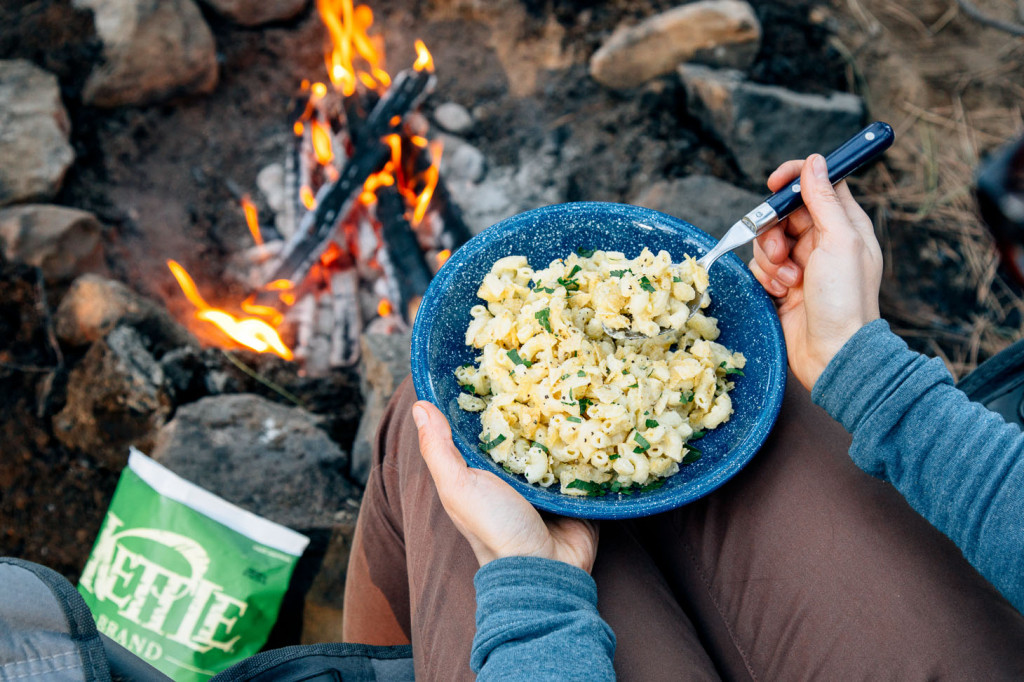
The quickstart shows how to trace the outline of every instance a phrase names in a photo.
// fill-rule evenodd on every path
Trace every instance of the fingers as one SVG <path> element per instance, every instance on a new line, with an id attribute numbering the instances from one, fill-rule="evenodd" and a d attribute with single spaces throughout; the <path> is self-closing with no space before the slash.
<path id="1" fill-rule="evenodd" d="M 452 441 L 451 431 L 446 419 L 435 406 L 426 401 L 419 401 L 412 407 L 412 415 L 418 430 L 420 450 L 440 495 L 444 498 L 448 490 L 457 488 L 468 470 L 468 467 Z"/>
<path id="2" fill-rule="evenodd" d="M 787 161 L 778 167 L 769 177 L 767 182 L 769 189 L 773 192 L 777 192 L 794 179 L 800 175 L 805 160 L 801 159 Z"/>
<path id="3" fill-rule="evenodd" d="M 755 255 L 755 259 L 751 260 L 749 264 L 752 273 L 758 281 L 769 294 L 778 298 L 786 297 L 789 288 L 776 279 L 775 274 L 766 272 Z"/>
<path id="4" fill-rule="evenodd" d="M 844 230 L 854 229 L 849 216 L 836 190 L 829 181 L 826 161 L 819 153 L 809 156 L 801 174 L 801 191 L 805 205 L 817 228 L 823 235 L 838 235 Z"/>
<path id="5" fill-rule="evenodd" d="M 793 248 L 795 242 L 786 236 L 781 226 L 776 226 L 764 233 L 755 243 L 754 253 L 759 272 L 763 275 L 764 279 L 758 278 L 767 291 L 776 296 L 783 296 L 786 288 L 799 285 L 802 279 L 802 268 L 794 258 Z"/>

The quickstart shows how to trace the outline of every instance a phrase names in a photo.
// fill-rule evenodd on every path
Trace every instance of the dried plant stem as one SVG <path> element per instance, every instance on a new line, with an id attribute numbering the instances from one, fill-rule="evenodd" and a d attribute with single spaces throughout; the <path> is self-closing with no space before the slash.
<path id="1" fill-rule="evenodd" d="M 1005 21 L 991 17 L 979 10 L 973 3 L 968 0 L 957 0 L 958 4 L 962 10 L 968 17 L 981 24 L 1017 36 L 1024 36 L 1024 25 Z"/>
<path id="2" fill-rule="evenodd" d="M 300 399 L 286 389 L 263 376 L 237 358 L 229 351 L 223 350 L 222 353 L 231 363 L 244 373 L 264 386 L 278 394 L 287 400 L 304 409 L 310 409 Z"/>

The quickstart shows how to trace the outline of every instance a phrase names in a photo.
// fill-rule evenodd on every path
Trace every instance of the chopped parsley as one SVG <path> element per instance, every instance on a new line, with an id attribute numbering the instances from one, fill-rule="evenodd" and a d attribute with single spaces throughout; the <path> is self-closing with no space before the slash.
<path id="1" fill-rule="evenodd" d="M 475 385 L 469 384 L 459 384 L 461 390 L 472 395 L 476 395 Z"/>
<path id="2" fill-rule="evenodd" d="M 560 378 L 560 379 L 558 380 L 563 381 L 571 375 L 568 374 L 563 374 Z"/>
<path id="3" fill-rule="evenodd" d="M 549 333 L 553 333 L 551 327 L 549 318 L 550 312 L 550 308 L 545 308 L 535 313 L 535 317 L 543 328 Z"/>
<path id="4" fill-rule="evenodd" d="M 580 272 L 582 268 L 577 264 L 578 265 L 574 265 L 572 269 L 567 276 L 569 278 L 573 278 L 576 273 Z"/>
<path id="5" fill-rule="evenodd" d="M 632 274 L 632 269 L 621 269 L 619 270 L 614 270 L 610 271 L 610 276 L 617 277 L 621 278 L 624 274 L 628 272 L 628 273 Z"/>
<path id="6" fill-rule="evenodd" d="M 732 367 L 728 367 L 726 362 L 724 360 L 718 367 L 725 369 L 725 375 L 734 375 L 745 376 L 743 371 L 737 368 Z"/>
<path id="7" fill-rule="evenodd" d="M 580 398 L 578 401 L 580 413 L 580 417 L 586 417 L 586 411 L 593 402 L 593 401 L 587 398 Z"/>
<path id="8" fill-rule="evenodd" d="M 624 375 L 626 375 L 628 374 L 628 370 L 627 368 L 623 368 L 621 373 Z"/>
<path id="9" fill-rule="evenodd" d="M 693 432 L 689 439 L 690 440 L 697 440 L 703 438 L 706 434 L 706 430 L 698 430 Z"/>
<path id="10" fill-rule="evenodd" d="M 626 387 L 629 388 L 637 388 L 639 387 L 637 382 L 636 381 L 633 385 Z"/>
<path id="11" fill-rule="evenodd" d="M 582 370 L 578 370 L 577 375 L 579 377 L 584 377 L 586 376 L 586 372 L 585 371 L 581 369 Z"/>
<path id="12" fill-rule="evenodd" d="M 682 283 L 684 280 L 681 278 L 677 276 L 674 276 L 672 281 L 675 283 Z"/>
<path id="13" fill-rule="evenodd" d="M 475 365 L 471 362 L 467 362 L 460 365 L 460 368 L 471 368 Z"/>
<path id="14" fill-rule="evenodd" d="M 559 277 L 556 282 L 561 285 L 568 291 L 577 291 L 581 288 L 579 282 L 574 279 L 567 278 L 563 277 Z"/>
<path id="15" fill-rule="evenodd" d="M 573 416 L 570 416 L 566 417 L 567 421 L 576 423 L 580 423 L 583 421 L 578 417 Z"/>
<path id="16" fill-rule="evenodd" d="M 659 424 L 656 420 L 650 419 L 646 419 L 645 424 L 647 428 L 655 428 L 659 426 Z"/>
<path id="17" fill-rule="evenodd" d="M 482 438 L 480 445 L 481 450 L 488 452 L 498 445 L 505 441 L 506 439 L 505 435 L 499 434 L 495 439 L 487 441 L 487 435 Z"/>
<path id="18" fill-rule="evenodd" d="M 695 463 L 701 459 L 702 455 L 701 451 L 691 446 L 687 446 L 689 450 L 682 460 L 682 464 L 686 465 Z"/>
<path id="19" fill-rule="evenodd" d="M 640 285 L 642 289 L 651 293 L 655 293 L 655 288 L 651 283 L 647 276 L 642 276 L 640 280 Z"/>
<path id="20" fill-rule="evenodd" d="M 664 479 L 658 479 L 642 486 L 635 484 L 624 485 L 617 480 L 599 483 L 577 479 L 568 484 L 566 487 L 585 491 L 588 496 L 593 497 L 603 496 L 609 494 L 617 494 L 630 495 L 636 492 L 645 492 L 657 489 L 664 485 Z"/>
<path id="21" fill-rule="evenodd" d="M 609 461 L 613 461 L 617 459 L 621 457 L 618 453 L 614 453 L 609 456 Z"/>
<path id="22" fill-rule="evenodd" d="M 542 287 L 537 286 L 534 290 L 538 292 L 547 293 L 552 294 L 550 293 L 554 293 L 554 288 Z"/>
<path id="23" fill-rule="evenodd" d="M 585 258 L 589 258 L 593 256 L 596 251 L 595 249 L 588 249 L 581 247 L 576 248 L 576 253 L 581 257 Z"/>
<path id="24" fill-rule="evenodd" d="M 696 395 L 692 392 L 685 396 L 681 396 L 681 403 L 689 403 L 693 401 L 694 399 L 694 395 Z"/>
<path id="25" fill-rule="evenodd" d="M 530 361 L 522 359 L 519 355 L 517 349 L 513 349 L 506 352 L 509 359 L 517 365 L 523 365 L 528 368 L 529 368 L 534 364 Z"/>
<path id="26" fill-rule="evenodd" d="M 532 441 L 532 445 L 540 449 L 544 452 L 548 454 L 550 454 L 549 450 L 546 446 L 541 443 L 536 441 Z"/>
<path id="27" fill-rule="evenodd" d="M 515 475 L 515 473 L 510 467 L 505 464 L 501 465 L 505 472 L 512 475 Z"/>
<path id="28" fill-rule="evenodd" d="M 647 451 L 651 446 L 650 442 L 648 441 L 642 436 L 638 432 L 634 434 L 634 441 L 638 443 L 639 447 L 634 449 L 634 452 L 639 454 Z"/>

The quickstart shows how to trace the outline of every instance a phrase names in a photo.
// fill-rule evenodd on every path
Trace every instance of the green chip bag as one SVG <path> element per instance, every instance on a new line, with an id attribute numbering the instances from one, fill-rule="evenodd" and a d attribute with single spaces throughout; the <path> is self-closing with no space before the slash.
<path id="1" fill-rule="evenodd" d="M 133 448 L 78 586 L 97 623 L 99 631 L 179 682 L 207 680 L 214 674 L 257 652 L 264 644 L 275 621 L 295 565 L 309 541 L 305 536 L 244 510 L 183 479 Z"/>

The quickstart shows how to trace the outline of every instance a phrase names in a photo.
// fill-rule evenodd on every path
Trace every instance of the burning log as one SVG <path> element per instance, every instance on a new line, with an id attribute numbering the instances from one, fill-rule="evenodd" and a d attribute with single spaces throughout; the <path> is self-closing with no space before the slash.
<path id="1" fill-rule="evenodd" d="M 298 282 L 302 280 L 324 251 L 339 219 L 348 213 L 370 175 L 381 170 L 390 158 L 392 149 L 381 140 L 387 135 L 398 130 L 403 116 L 414 107 L 431 89 L 435 80 L 431 72 L 407 69 L 398 74 L 387 93 L 379 100 L 365 121 L 363 143 L 356 147 L 339 178 L 319 192 L 315 209 L 305 214 L 298 229 L 285 246 L 280 259 L 264 284 L 280 280 Z"/>
<path id="2" fill-rule="evenodd" d="M 377 217 L 381 224 L 384 258 L 378 257 L 387 276 L 397 291 L 398 306 L 406 322 L 412 322 L 420 300 L 428 287 L 432 276 L 412 227 L 405 217 L 405 204 L 399 192 L 392 187 L 384 187 L 377 190 Z"/>

